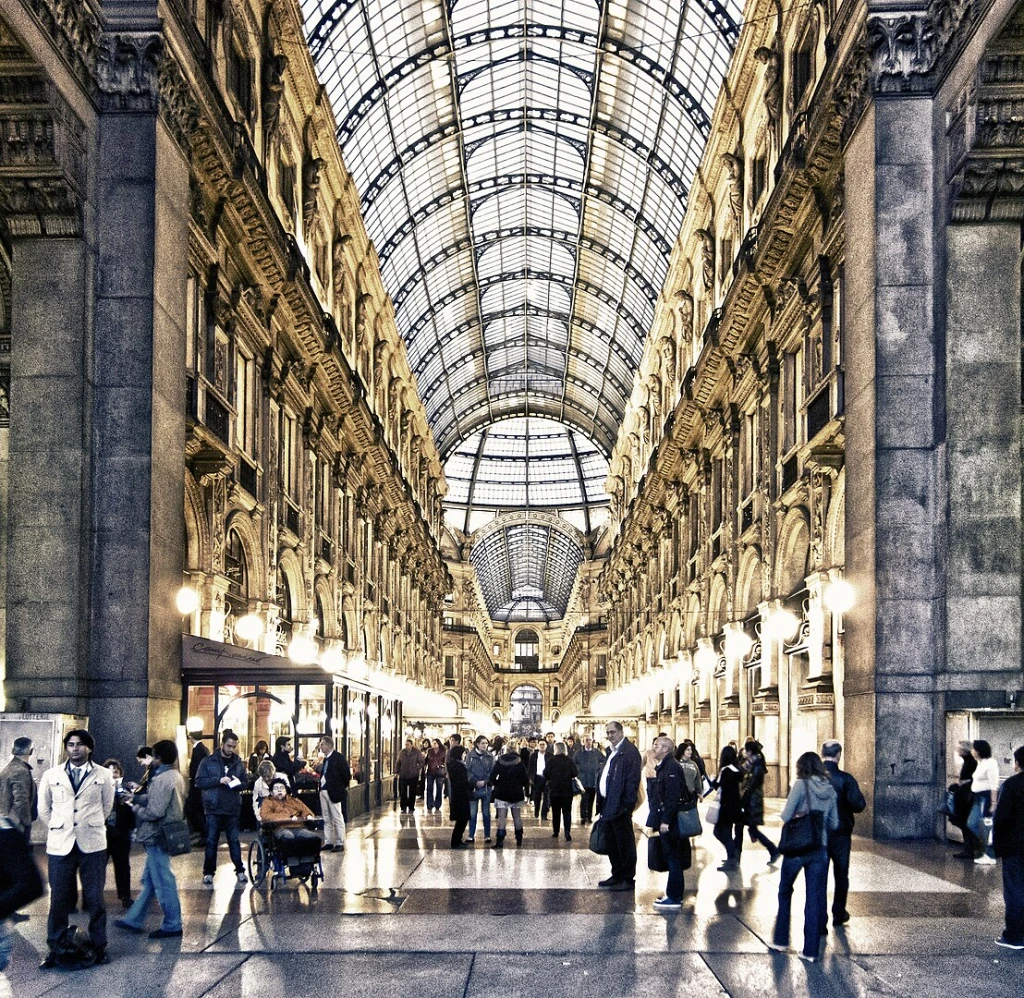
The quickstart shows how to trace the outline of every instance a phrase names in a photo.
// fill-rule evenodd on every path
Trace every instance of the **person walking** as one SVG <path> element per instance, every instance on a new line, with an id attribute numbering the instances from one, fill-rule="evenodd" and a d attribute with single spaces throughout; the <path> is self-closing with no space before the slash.
<path id="1" fill-rule="evenodd" d="M 467 755 L 466 766 L 470 787 L 470 797 L 469 842 L 474 843 L 479 810 L 483 810 L 484 842 L 491 843 L 490 789 L 488 784 L 494 760 L 489 751 L 489 739 L 483 735 L 476 737 L 472 751 Z"/>
<path id="2" fill-rule="evenodd" d="M 767 771 L 767 766 L 763 755 L 761 743 L 751 738 L 744 746 L 746 775 L 742 787 L 741 805 L 745 822 L 751 842 L 763 844 L 769 851 L 769 866 L 774 865 L 780 857 L 777 846 L 760 831 L 760 827 L 764 822 L 764 781 Z"/>
<path id="3" fill-rule="evenodd" d="M 442 789 L 444 781 L 445 771 L 446 752 L 440 740 L 435 738 L 426 754 L 426 788 L 425 792 L 427 813 L 435 809 L 440 813 L 442 801 Z"/>
<path id="4" fill-rule="evenodd" d="M 599 882 L 600 887 L 618 891 L 634 891 L 637 856 L 632 814 L 636 806 L 640 785 L 642 762 L 638 749 L 626 739 L 621 722 L 609 721 L 605 730 L 611 749 L 599 778 L 598 789 L 598 804 L 599 820 L 605 827 L 611 871 L 611 876 Z"/>
<path id="5" fill-rule="evenodd" d="M 675 745 L 668 736 L 658 736 L 653 745 L 656 761 L 656 775 L 649 799 L 648 827 L 654 829 L 663 839 L 665 855 L 669 867 L 665 893 L 652 906 L 659 910 L 676 910 L 681 908 L 684 890 L 684 872 L 693 863 L 689 838 L 679 834 L 677 815 L 682 807 L 696 802 L 696 797 L 687 786 L 682 765 L 673 756 Z"/>
<path id="6" fill-rule="evenodd" d="M 972 744 L 973 754 L 978 763 L 972 778 L 973 805 L 968 820 L 968 827 L 976 841 L 975 850 L 975 863 L 979 865 L 994 865 L 996 861 L 992 855 L 989 846 L 993 813 L 1000 782 L 998 763 L 993 759 L 990 743 L 984 740 L 975 740 Z"/>
<path id="7" fill-rule="evenodd" d="M 400 809 L 401 813 L 414 813 L 417 788 L 419 779 L 424 765 L 424 758 L 422 753 L 415 745 L 413 739 L 407 738 L 405 742 L 405 746 L 399 755 L 399 789 Z"/>
<path id="8" fill-rule="evenodd" d="M 806 752 L 797 759 L 796 778 L 782 813 L 784 823 L 798 815 L 814 811 L 822 813 L 821 842 L 804 855 L 784 856 L 779 889 L 779 906 L 770 949 L 782 952 L 789 947 L 792 897 L 795 880 L 802 869 L 805 874 L 804 944 L 799 957 L 812 964 L 818 959 L 822 930 L 826 917 L 826 897 L 828 856 L 827 847 L 829 834 L 839 827 L 836 793 L 819 756 L 813 752 Z"/>
<path id="9" fill-rule="evenodd" d="M 27 839 L 21 827 L 8 817 L 0 817 L 0 973 L 7 968 L 13 946 L 10 923 L 24 919 L 14 917 L 20 914 L 19 909 L 35 900 L 43 894 L 42 878 L 32 856 Z"/>
<path id="10" fill-rule="evenodd" d="M 83 905 L 89 916 L 88 934 L 95 953 L 95 964 L 110 963 L 107 951 L 107 922 L 103 896 L 107 863 L 105 821 L 115 801 L 114 778 L 110 771 L 93 763 L 94 740 L 86 729 L 71 729 L 63 738 L 67 762 L 47 770 L 40 781 L 38 802 L 39 816 L 48 830 L 46 846 L 49 884 L 51 893 L 47 932 L 48 951 L 40 966 L 41 970 L 56 967 L 56 947 L 66 927 L 76 892 L 76 878 L 80 879 Z"/>
<path id="11" fill-rule="evenodd" d="M 191 753 L 189 765 L 189 787 L 185 805 L 186 816 L 194 836 L 193 845 L 197 841 L 205 843 L 207 835 L 206 821 L 203 808 L 201 791 L 195 784 L 196 777 L 201 763 L 209 754 L 209 750 L 202 741 L 202 731 L 191 731 L 188 736 L 191 747 Z"/>
<path id="12" fill-rule="evenodd" d="M 1005 927 L 1000 937 L 995 940 L 997 945 L 1014 950 L 1024 950 L 1024 744 L 1014 751 L 1014 775 L 1008 778 L 1001 788 L 992 826 L 992 847 L 1002 866 Z"/>
<path id="13" fill-rule="evenodd" d="M 577 752 L 574 758 L 578 771 L 578 777 L 583 788 L 583 792 L 580 796 L 580 823 L 586 825 L 592 821 L 594 804 L 596 796 L 598 780 L 605 761 L 604 753 L 594 744 L 593 738 L 586 736 L 583 741 L 583 746 Z"/>
<path id="14" fill-rule="evenodd" d="M 851 851 L 851 838 L 855 823 L 855 815 L 863 812 L 867 805 L 856 778 L 839 768 L 843 745 L 831 738 L 822 744 L 822 754 L 823 766 L 836 793 L 839 825 L 829 836 L 827 846 L 828 858 L 825 875 L 827 880 L 828 861 L 833 865 L 835 888 L 832 909 L 833 925 L 838 926 L 846 924 L 851 919 L 846 907 L 849 888 L 849 871 Z"/>
<path id="15" fill-rule="evenodd" d="M 973 860 L 977 855 L 978 844 L 968 826 L 968 822 L 973 806 L 973 794 L 971 790 L 972 779 L 978 763 L 973 754 L 971 741 L 962 740 L 958 743 L 957 754 L 961 760 L 961 766 L 957 780 L 949 789 L 953 791 L 953 813 L 950 817 L 951 824 L 960 829 L 963 837 L 963 845 L 961 850 L 953 854 L 954 858 Z"/>
<path id="16" fill-rule="evenodd" d="M 539 740 L 531 754 L 528 769 L 531 787 L 531 795 L 534 807 L 534 816 L 539 818 L 543 821 L 547 821 L 550 805 L 550 797 L 547 785 L 547 767 L 554 755 L 553 750 L 546 740 Z"/>
<path id="17" fill-rule="evenodd" d="M 0 773 L 0 816 L 9 820 L 24 836 L 26 843 L 30 841 L 31 827 L 38 814 L 38 798 L 31 762 L 34 752 L 34 746 L 31 738 L 22 736 L 14 740 L 11 759 Z"/>
<path id="18" fill-rule="evenodd" d="M 496 749 L 499 753 L 496 758 L 488 781 L 491 788 L 496 811 L 497 826 L 494 847 L 501 850 L 506 836 L 506 817 L 511 810 L 517 847 L 521 847 L 523 840 L 523 826 L 521 812 L 522 807 L 527 798 L 528 778 L 527 768 L 520 755 L 510 744 L 507 751 L 501 751 L 501 745 L 496 738 Z"/>
<path id="19" fill-rule="evenodd" d="M 717 776 L 712 785 L 718 788 L 719 814 L 714 830 L 714 836 L 725 846 L 727 853 L 726 861 L 718 867 L 718 871 L 731 872 L 738 870 L 742 851 L 744 821 L 740 789 L 742 784 L 743 776 L 738 767 L 738 759 L 736 749 L 731 745 L 726 745 L 721 751 Z"/>
<path id="20" fill-rule="evenodd" d="M 207 832 L 203 869 L 203 885 L 212 886 L 217 863 L 217 852 L 220 836 L 223 831 L 228 843 L 229 854 L 235 870 L 238 886 L 244 886 L 248 882 L 241 856 L 239 837 L 239 826 L 241 806 L 241 792 L 246 783 L 246 765 L 237 753 L 238 737 L 230 728 L 222 733 L 220 748 L 203 759 L 196 776 L 196 784 L 202 793 Z"/>
<path id="21" fill-rule="evenodd" d="M 113 863 L 117 893 L 124 911 L 132 905 L 130 855 L 132 844 L 132 833 L 135 828 L 135 816 L 130 804 L 131 793 L 124 781 L 124 768 L 120 760 L 111 758 L 104 762 L 104 767 L 111 771 L 115 781 L 115 803 L 106 820 L 107 852 L 108 861 Z"/>
<path id="22" fill-rule="evenodd" d="M 450 845 L 452 849 L 466 848 L 463 837 L 470 819 L 470 790 L 468 773 L 463 760 L 465 749 L 461 744 L 455 744 L 449 749 L 446 769 L 447 773 L 448 794 L 450 818 L 454 824 Z"/>
<path id="23" fill-rule="evenodd" d="M 114 924 L 133 933 L 143 933 L 143 924 L 150 903 L 155 897 L 162 911 L 162 924 L 148 934 L 151 939 L 179 937 L 183 934 L 181 910 L 176 878 L 171 867 L 171 858 L 167 851 L 162 831 L 164 824 L 184 821 L 184 781 L 178 769 L 178 750 L 173 740 L 160 740 L 152 748 L 154 759 L 145 790 L 134 795 L 130 801 L 136 824 L 136 841 L 145 848 L 146 857 L 140 894 L 126 914 Z"/>
<path id="24" fill-rule="evenodd" d="M 566 842 L 571 841 L 570 829 L 573 794 L 573 781 L 578 775 L 578 768 L 575 762 L 569 757 L 565 743 L 557 741 L 554 746 L 554 754 L 546 770 L 548 790 L 551 804 L 553 838 L 559 838 L 560 820 Z"/>
<path id="25" fill-rule="evenodd" d="M 344 851 L 346 831 L 345 811 L 351 778 L 351 772 L 346 758 L 336 750 L 334 739 L 328 736 L 322 736 L 319 746 L 321 759 L 315 768 L 319 775 L 319 797 L 324 825 L 324 842 L 323 851 Z"/>

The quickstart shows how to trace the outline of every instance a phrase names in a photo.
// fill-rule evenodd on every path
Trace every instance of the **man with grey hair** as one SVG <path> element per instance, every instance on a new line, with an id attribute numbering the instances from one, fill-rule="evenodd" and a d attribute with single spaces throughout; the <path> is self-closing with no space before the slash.
<path id="1" fill-rule="evenodd" d="M 31 738 L 23 736 L 15 739 L 13 744 L 12 759 L 0 774 L 0 816 L 8 819 L 25 837 L 28 842 L 32 824 L 37 816 L 37 790 L 30 761 L 34 753 L 34 746 Z"/>
<path id="2" fill-rule="evenodd" d="M 839 819 L 839 826 L 828 834 L 828 857 L 833 866 L 835 881 L 835 891 L 832 909 L 833 925 L 838 926 L 848 923 L 850 916 L 846 909 L 849 886 L 849 869 L 851 850 L 851 838 L 855 822 L 854 815 L 862 812 L 866 806 L 866 801 L 855 778 L 850 774 L 838 769 L 843 747 L 836 739 L 830 739 L 823 743 L 821 752 L 823 763 L 836 793 Z M 827 866 L 825 873 L 827 879 Z"/>

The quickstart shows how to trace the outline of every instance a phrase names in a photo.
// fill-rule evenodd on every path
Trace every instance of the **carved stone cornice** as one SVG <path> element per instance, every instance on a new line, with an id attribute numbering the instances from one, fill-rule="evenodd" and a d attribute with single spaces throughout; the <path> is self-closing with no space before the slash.
<path id="1" fill-rule="evenodd" d="M 96 57 L 96 72 L 101 108 L 106 111 L 156 112 L 159 100 L 159 72 L 164 53 L 164 40 L 160 32 L 106 32 L 99 36 Z"/>
<path id="2" fill-rule="evenodd" d="M 85 126 L 15 36 L 0 27 L 4 56 L 0 64 L 0 168 L 0 212 L 12 237 L 52 236 L 73 236 L 81 232 L 80 203 L 86 180 Z"/>
<path id="3" fill-rule="evenodd" d="M 191 140 L 198 130 L 201 118 L 201 114 L 199 104 L 176 59 L 168 51 L 159 63 L 158 74 L 159 106 L 161 116 L 180 148 L 188 155 L 191 151 Z"/>
<path id="4" fill-rule="evenodd" d="M 78 80 L 88 93 L 94 89 L 94 70 L 101 28 L 101 23 L 88 4 L 80 0 L 29 0 L 29 5 L 43 29 L 70 67 Z"/>
<path id="5" fill-rule="evenodd" d="M 870 77 L 874 94 L 928 93 L 934 90 L 943 62 L 951 41 L 965 23 L 969 23 L 975 17 L 975 0 L 931 0 L 915 9 L 904 3 L 882 3 L 869 10 L 866 22 L 866 46 L 870 59 Z"/>

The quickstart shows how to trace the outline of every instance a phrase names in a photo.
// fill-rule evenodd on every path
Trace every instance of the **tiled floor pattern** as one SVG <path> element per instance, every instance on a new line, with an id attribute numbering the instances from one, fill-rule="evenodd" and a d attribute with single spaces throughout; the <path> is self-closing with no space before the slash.
<path id="1" fill-rule="evenodd" d="M 999 867 L 980 867 L 950 858 L 953 850 L 939 844 L 888 845 L 856 840 L 851 876 L 850 925 L 831 932 L 822 962 L 812 966 L 766 950 L 777 907 L 778 868 L 768 868 L 764 849 L 747 845 L 739 874 L 717 872 L 723 852 L 708 830 L 696 851 L 682 912 L 661 915 L 650 907 L 664 885 L 664 875 L 643 870 L 644 841 L 635 894 L 604 892 L 595 885 L 608 871 L 607 861 L 588 852 L 586 829 L 576 829 L 572 844 L 551 838 L 550 828 L 528 818 L 524 848 L 490 849 L 479 828 L 473 850 L 449 850 L 450 826 L 441 815 L 384 811 L 353 823 L 344 854 L 325 854 L 326 882 L 315 895 L 293 882 L 275 891 L 237 888 L 225 849 L 214 889 L 201 887 L 201 854 L 175 860 L 186 921 L 183 939 L 154 942 L 110 928 L 112 964 L 77 973 L 36 970 L 45 945 L 46 898 L 30 907 L 31 920 L 18 926 L 12 964 L 0 979 L 0 997 L 109 995 L 115 998 L 294 995 L 528 998 L 649 995 L 818 996 L 1024 996 L 1024 956 L 996 948 L 992 941 L 1003 927 Z M 803 898 L 798 882 L 792 937 L 800 938 Z M 137 880 L 144 860 L 141 853 L 132 859 Z M 767 833 L 777 839 L 777 818 L 770 818 Z M 108 892 L 111 918 L 116 917 L 116 899 Z"/>

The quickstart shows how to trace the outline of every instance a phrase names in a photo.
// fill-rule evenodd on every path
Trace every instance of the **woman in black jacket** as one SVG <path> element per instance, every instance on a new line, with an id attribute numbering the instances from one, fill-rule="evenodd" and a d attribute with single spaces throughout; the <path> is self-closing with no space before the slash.
<path id="1" fill-rule="evenodd" d="M 742 847 L 742 837 L 744 822 L 740 789 L 743 777 L 737 765 L 738 759 L 736 749 L 730 744 L 722 749 L 717 777 L 712 786 L 718 787 L 720 807 L 719 816 L 715 826 L 714 835 L 727 849 L 727 860 L 717 869 L 727 872 L 738 870 Z"/>
<path id="2" fill-rule="evenodd" d="M 745 822 L 752 842 L 758 842 L 767 848 L 770 854 L 769 865 L 776 863 L 780 856 L 776 845 L 759 830 L 764 821 L 764 781 L 767 771 L 767 767 L 762 751 L 762 744 L 755 740 L 749 740 L 744 747 L 747 775 L 743 786 L 742 801 Z"/>
<path id="3" fill-rule="evenodd" d="M 496 809 L 497 823 L 496 839 L 493 848 L 501 850 L 506 833 L 506 819 L 508 811 L 512 811 L 513 822 L 517 846 L 521 847 L 523 839 L 523 827 L 520 808 L 526 799 L 529 780 L 527 769 L 523 763 L 519 754 L 510 747 L 502 753 L 499 739 L 495 739 L 498 754 L 489 778 L 489 785 L 493 788 L 492 795 Z"/>
<path id="4" fill-rule="evenodd" d="M 565 841 L 571 841 L 570 827 L 574 778 L 578 776 L 578 769 L 575 762 L 568 756 L 564 742 L 556 742 L 553 757 L 547 765 L 545 773 L 550 798 L 553 828 L 553 838 L 559 838 L 560 818 L 564 829 Z"/>
<path id="5" fill-rule="evenodd" d="M 468 773 L 464 763 L 465 749 L 463 745 L 457 745 L 450 749 L 447 774 L 450 817 L 455 826 L 451 838 L 451 849 L 467 848 L 463 838 L 470 816 L 469 785 Z"/>

